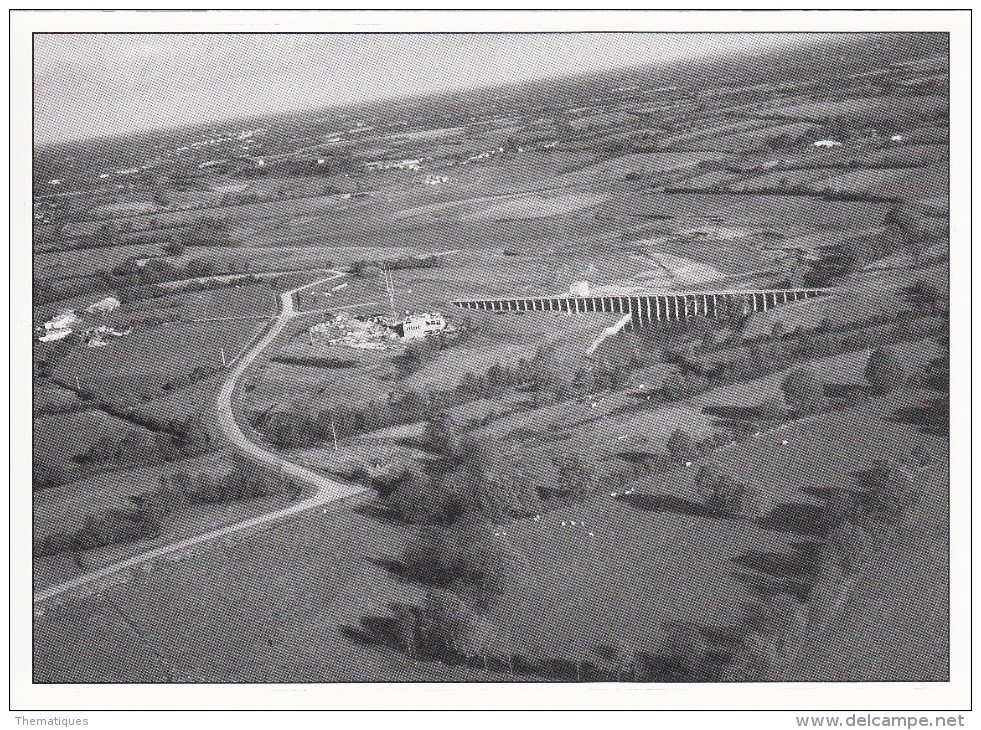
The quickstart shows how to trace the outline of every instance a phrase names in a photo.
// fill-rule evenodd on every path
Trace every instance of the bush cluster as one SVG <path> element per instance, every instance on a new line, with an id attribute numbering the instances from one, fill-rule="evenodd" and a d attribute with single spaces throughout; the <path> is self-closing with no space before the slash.
<path id="1" fill-rule="evenodd" d="M 150 510 L 129 507 L 106 509 L 86 516 L 82 527 L 72 532 L 51 534 L 34 543 L 33 552 L 35 556 L 49 556 L 65 552 L 78 552 L 105 546 L 130 542 L 153 537 L 159 534 L 161 526 L 158 518 Z"/>
<path id="2" fill-rule="evenodd" d="M 117 414 L 145 428 L 141 429 L 132 428 L 120 435 L 105 435 L 100 437 L 74 459 L 86 470 L 90 471 L 129 466 L 145 466 L 199 455 L 212 451 L 217 443 L 217 439 L 205 423 L 202 415 L 198 413 L 164 422 L 135 416 L 131 410 Z M 109 413 L 114 411 L 110 408 L 105 408 Z"/>
<path id="3" fill-rule="evenodd" d="M 712 514 L 724 517 L 737 517 L 757 520 L 765 509 L 759 490 L 734 478 L 712 463 L 701 466 L 695 478 L 695 489 L 706 509 Z"/>
<path id="4" fill-rule="evenodd" d="M 415 609 L 402 610 L 396 613 L 397 634 L 404 649 L 413 656 L 423 655 L 448 660 L 471 659 L 482 655 L 485 664 L 495 644 L 499 642 L 499 632 L 487 614 L 509 587 L 522 580 L 525 567 L 524 558 L 511 547 L 503 533 L 481 516 L 471 514 L 449 526 L 425 528 L 406 544 L 401 557 L 401 566 L 405 576 L 426 586 L 428 590 L 423 605 Z"/>

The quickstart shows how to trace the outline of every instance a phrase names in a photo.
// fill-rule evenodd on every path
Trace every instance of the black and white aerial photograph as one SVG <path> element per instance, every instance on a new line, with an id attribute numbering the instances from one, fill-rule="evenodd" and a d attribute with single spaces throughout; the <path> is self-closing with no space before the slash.
<path id="1" fill-rule="evenodd" d="M 382 26 L 333 31 L 332 11 L 313 12 L 302 31 L 228 24 L 225 31 L 142 18 L 139 31 L 111 21 L 28 33 L 23 75 L 30 170 L 11 180 L 32 209 L 10 244 L 23 297 L 11 336 L 31 359 L 31 424 L 12 434 L 32 460 L 12 486 L 30 512 L 10 515 L 31 538 L 23 556 L 23 680 L 37 692 L 83 686 L 230 685 L 247 696 L 250 685 L 332 686 L 338 697 L 373 682 L 410 694 L 416 682 L 465 691 L 468 684 L 584 685 L 602 692 L 629 689 L 645 709 L 659 709 L 659 694 L 697 683 L 702 707 L 776 684 L 802 698 L 848 682 L 945 687 L 953 678 L 952 633 L 951 565 L 969 561 L 966 532 L 952 543 L 950 515 L 966 519 L 970 477 L 951 475 L 951 303 L 962 328 L 969 316 L 969 291 L 952 297 L 951 268 L 970 268 L 967 208 L 951 236 L 951 165 L 969 149 L 951 149 L 951 35 L 924 24 L 900 31 L 741 31 L 703 11 L 696 31 L 663 30 L 642 12 L 606 32 L 484 30 L 391 32 L 409 18 L 388 10 Z M 951 12 L 947 23 L 970 24 L 970 14 Z"/>

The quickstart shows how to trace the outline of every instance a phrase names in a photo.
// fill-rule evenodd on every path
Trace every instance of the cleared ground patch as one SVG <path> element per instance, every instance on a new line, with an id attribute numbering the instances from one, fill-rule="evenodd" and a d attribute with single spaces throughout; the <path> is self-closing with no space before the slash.
<path id="1" fill-rule="evenodd" d="M 580 193 L 572 193 L 553 197 L 533 196 L 491 205 L 463 216 L 467 220 L 499 220 L 541 218 L 563 215 L 594 206 L 608 197 L 602 194 Z"/>
<path id="2" fill-rule="evenodd" d="M 863 170 L 829 178 L 814 186 L 817 191 L 829 191 L 838 194 L 851 194 L 914 200 L 921 198 L 936 198 L 938 192 L 946 190 L 948 173 L 945 167 L 932 167 L 909 169 L 875 169 Z"/>
<path id="3" fill-rule="evenodd" d="M 812 123 L 800 122 L 769 126 L 756 129 L 706 138 L 702 138 L 696 141 L 687 143 L 689 147 L 701 150 L 710 150 L 722 152 L 753 152 L 768 149 L 776 140 L 780 140 L 782 144 L 793 144 L 812 136 L 820 129 Z"/>
<path id="4" fill-rule="evenodd" d="M 568 183 L 591 182 L 607 182 L 624 179 L 628 176 L 646 176 L 694 167 L 703 161 L 719 162 L 730 158 L 726 154 L 714 152 L 657 152 L 630 154 L 604 161 L 567 174 L 562 179 Z"/>
<path id="5" fill-rule="evenodd" d="M 628 253 L 622 262 L 603 262 L 596 267 L 597 283 L 591 290 L 592 295 L 609 295 L 666 290 L 680 290 L 703 282 L 717 280 L 724 274 L 714 267 L 690 258 L 684 258 L 665 252 L 665 238 L 645 240 L 628 242 Z M 625 273 L 629 275 L 625 278 L 620 278 Z"/>
<path id="6" fill-rule="evenodd" d="M 826 120 L 834 118 L 860 119 L 864 121 L 893 121 L 897 124 L 909 124 L 917 120 L 930 119 L 948 108 L 948 100 L 940 96 L 922 96 L 916 97 L 902 96 L 886 98 L 881 97 L 853 98 L 830 101 L 817 101 L 780 107 L 762 113 L 766 115 L 814 120 Z"/>

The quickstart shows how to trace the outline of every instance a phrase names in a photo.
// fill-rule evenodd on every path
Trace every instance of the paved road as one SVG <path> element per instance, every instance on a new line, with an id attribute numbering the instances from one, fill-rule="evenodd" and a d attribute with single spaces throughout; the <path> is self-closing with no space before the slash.
<path id="1" fill-rule="evenodd" d="M 145 565 L 155 560 L 175 555 L 192 547 L 292 516 L 328 503 L 365 492 L 364 486 L 336 481 L 290 461 L 249 440 L 234 417 L 232 397 L 239 379 L 256 359 L 280 334 L 292 317 L 303 313 L 294 311 L 293 295 L 302 289 L 343 276 L 338 271 L 334 276 L 282 293 L 280 313 L 274 318 L 265 334 L 245 353 L 241 356 L 230 371 L 219 393 L 216 406 L 219 426 L 230 443 L 247 457 L 281 471 L 312 491 L 312 495 L 283 509 L 261 515 L 139 554 L 36 593 L 33 600 L 34 606 L 72 591 L 86 589 L 99 589 L 101 582 L 110 585 L 125 571 Z"/>

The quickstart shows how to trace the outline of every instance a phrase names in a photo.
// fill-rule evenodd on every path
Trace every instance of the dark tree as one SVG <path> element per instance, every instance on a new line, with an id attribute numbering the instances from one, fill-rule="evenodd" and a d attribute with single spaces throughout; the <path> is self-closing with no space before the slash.
<path id="1" fill-rule="evenodd" d="M 782 389 L 787 404 L 799 414 L 811 414 L 818 413 L 824 410 L 826 406 L 826 401 L 823 384 L 811 368 L 802 368 L 790 372 L 785 378 L 782 384 Z"/>
<path id="2" fill-rule="evenodd" d="M 691 435 L 686 431 L 682 429 L 676 429 L 669 437 L 667 441 L 666 446 L 669 455 L 676 461 L 685 461 L 692 454 L 694 447 L 694 441 Z"/>
<path id="3" fill-rule="evenodd" d="M 424 441 L 427 448 L 436 453 L 453 458 L 459 453 L 460 441 L 460 433 L 459 428 L 446 411 L 441 409 L 433 413 L 426 425 L 424 432 Z"/>
<path id="4" fill-rule="evenodd" d="M 701 467 L 695 478 L 695 488 L 707 510 L 716 515 L 730 517 L 756 517 L 759 510 L 757 496 L 754 490 L 721 470 L 715 464 L 708 464 Z"/>
<path id="5" fill-rule="evenodd" d="M 386 501 L 389 507 L 410 522 L 424 524 L 442 523 L 446 520 L 447 497 L 429 476 L 420 470 L 414 470 L 404 475 L 399 484 L 389 495 Z"/>
<path id="6" fill-rule="evenodd" d="M 687 383 L 684 377 L 678 373 L 672 373 L 665 378 L 662 384 L 662 390 L 664 398 L 669 401 L 677 401 L 683 399 L 687 394 Z"/>
<path id="7" fill-rule="evenodd" d="M 873 392 L 877 395 L 885 395 L 902 386 L 906 381 L 906 373 L 900 360 L 892 348 L 884 346 L 875 350 L 870 354 L 865 371 L 865 376 Z"/>
<path id="8" fill-rule="evenodd" d="M 895 524 L 901 521 L 918 500 L 918 493 L 908 472 L 900 466 L 890 461 L 877 461 L 864 477 L 869 506 L 872 516 L 883 522 Z"/>
<path id="9" fill-rule="evenodd" d="M 479 615 L 460 597 L 449 591 L 434 589 L 428 592 L 418 618 L 418 636 L 426 652 L 434 655 L 453 659 L 482 657 L 486 662 L 495 639 L 495 629 L 489 620 Z"/>

